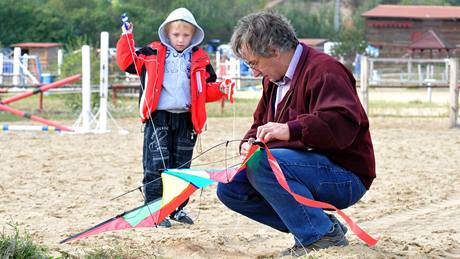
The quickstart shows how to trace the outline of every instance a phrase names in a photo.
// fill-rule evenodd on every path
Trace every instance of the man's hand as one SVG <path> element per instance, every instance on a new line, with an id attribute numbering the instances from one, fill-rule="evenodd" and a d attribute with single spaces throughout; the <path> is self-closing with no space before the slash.
<path id="1" fill-rule="evenodd" d="M 289 140 L 290 136 L 289 129 L 288 125 L 285 123 L 279 123 L 269 122 L 266 124 L 258 127 L 256 136 L 258 140 L 265 141 L 263 142 L 268 142 L 272 140 Z"/>

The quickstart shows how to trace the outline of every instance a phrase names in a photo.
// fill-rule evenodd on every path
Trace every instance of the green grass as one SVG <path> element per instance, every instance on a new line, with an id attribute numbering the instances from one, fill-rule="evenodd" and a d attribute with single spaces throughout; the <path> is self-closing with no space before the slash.
<path id="1" fill-rule="evenodd" d="M 10 107 L 50 120 L 56 121 L 63 120 L 73 120 L 77 118 L 81 111 L 81 107 L 77 105 L 81 103 L 81 94 L 62 94 L 60 95 L 54 94 L 49 96 L 45 96 L 43 100 L 43 111 L 39 111 L 39 100 L 38 96 L 34 96 L 9 104 Z M 207 104 L 207 112 L 209 117 L 230 117 L 251 116 L 257 105 L 258 100 L 252 99 L 236 99 L 232 105 L 229 101 L 225 101 L 223 110 L 220 101 Z M 116 118 L 138 118 L 138 101 L 137 97 L 125 97 L 119 96 L 115 105 L 114 105 L 109 97 L 109 109 L 112 115 Z M 0 122 L 25 121 L 27 119 L 13 115 L 4 111 L 0 111 Z M 93 113 L 96 113 L 98 108 L 98 95 L 92 97 Z M 0 96 L 5 100 L 8 96 Z"/>
<path id="2" fill-rule="evenodd" d="M 58 259 L 65 258 L 80 258 L 81 256 L 73 255 L 64 251 L 60 251 L 60 256 L 54 257 L 49 255 L 49 249 L 44 246 L 36 244 L 27 231 L 20 231 L 18 225 L 10 223 L 8 225 L 9 232 L 4 229 L 0 234 L 0 258 L 4 259 L 8 259 L 12 258 L 17 259 L 27 259 L 32 258 L 36 259 L 49 258 L 54 258 Z M 144 257 L 141 251 L 135 251 L 123 247 L 117 246 L 114 248 L 107 249 L 95 248 L 94 250 L 88 251 L 83 255 L 83 258 L 90 259 L 132 259 Z"/>
<path id="3" fill-rule="evenodd" d="M 369 105 L 370 105 L 371 108 L 390 108 L 394 109 L 407 108 L 447 108 L 447 106 L 443 104 L 435 103 L 424 102 L 419 100 L 406 102 L 385 101 L 380 100 L 378 101 L 370 101 Z"/>
<path id="4" fill-rule="evenodd" d="M 43 111 L 39 111 L 39 100 L 38 95 L 27 98 L 10 104 L 11 107 L 27 112 L 46 119 L 55 121 L 66 120 L 75 120 L 79 115 L 81 111 L 81 94 L 52 94 L 44 97 L 43 106 Z M 392 101 L 373 101 L 371 100 L 369 104 L 370 116 L 386 116 L 401 117 L 405 116 L 414 117 L 443 117 L 448 116 L 448 106 L 445 104 L 431 103 L 419 101 L 402 102 Z M 236 99 L 233 104 L 225 100 L 223 109 L 221 101 L 206 104 L 208 117 L 251 117 L 258 103 L 258 99 Z M 138 100 L 137 96 L 133 97 L 118 96 L 116 104 L 113 104 L 109 95 L 109 109 L 112 115 L 116 118 L 138 118 Z M 0 122 L 25 121 L 28 119 L 15 116 L 4 111 L 0 111 Z M 99 95 L 94 93 L 92 98 L 93 108 L 93 113 L 97 112 Z M 8 96 L 2 95 L 1 98 L 5 100 Z M 409 108 L 411 110 L 410 114 L 406 113 Z M 420 109 L 420 113 L 416 112 Z"/>
<path id="5" fill-rule="evenodd" d="M 417 101 L 402 102 L 390 101 L 371 101 L 369 104 L 369 111 L 370 117 L 394 117 L 417 118 L 417 117 L 424 118 L 432 118 L 449 117 L 449 108 L 447 104 L 433 103 L 425 102 L 417 100 Z"/>
<path id="6" fill-rule="evenodd" d="M 209 117 L 247 117 L 252 115 L 256 108 L 258 103 L 258 99 L 235 99 L 233 104 L 227 101 L 224 102 L 224 107 L 222 108 L 220 101 L 211 103 L 206 104 L 208 118 Z"/>
<path id="7" fill-rule="evenodd" d="M 35 244 L 31 238 L 28 232 L 21 233 L 17 225 L 9 224 L 9 226 L 13 229 L 12 233 L 6 233 L 4 229 L 0 236 L 0 256 L 3 258 L 15 258 L 19 259 L 26 258 L 52 258 L 47 255 L 47 249 L 46 247 Z"/>

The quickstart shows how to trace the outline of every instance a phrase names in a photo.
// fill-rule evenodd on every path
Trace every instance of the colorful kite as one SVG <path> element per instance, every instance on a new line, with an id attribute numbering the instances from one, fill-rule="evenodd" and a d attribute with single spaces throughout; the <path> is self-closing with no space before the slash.
<path id="1" fill-rule="evenodd" d="M 59 242 L 64 243 L 76 240 L 96 234 L 113 230 L 119 230 L 133 228 L 152 227 L 156 226 L 166 217 L 178 207 L 194 193 L 198 189 L 209 185 L 217 181 L 224 183 L 230 182 L 237 173 L 237 169 L 217 170 L 179 169 L 168 169 L 162 172 L 163 192 L 163 197 L 149 203 L 116 216 L 80 233 L 74 235 Z"/>
<path id="2" fill-rule="evenodd" d="M 123 213 L 82 232 L 65 239 L 59 243 L 65 243 L 107 231 L 133 228 L 150 227 L 156 226 L 166 217 L 193 194 L 197 189 L 202 188 L 216 182 L 226 183 L 231 182 L 236 174 L 245 169 L 247 160 L 257 160 L 264 159 L 263 151 L 267 153 L 267 158 L 279 184 L 299 202 L 305 205 L 318 208 L 335 210 L 346 222 L 355 234 L 368 245 L 373 246 L 379 241 L 370 236 L 356 224 L 343 212 L 330 204 L 309 199 L 295 193 L 290 188 L 279 165 L 264 142 L 256 142 L 251 148 L 246 158 L 239 169 L 210 170 L 186 169 L 167 169 L 162 173 L 163 189 L 163 197 L 137 208 Z"/>

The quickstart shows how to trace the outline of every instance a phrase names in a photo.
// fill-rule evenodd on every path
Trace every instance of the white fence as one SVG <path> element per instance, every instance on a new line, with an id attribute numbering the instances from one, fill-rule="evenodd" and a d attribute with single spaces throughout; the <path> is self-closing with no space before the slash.
<path id="1" fill-rule="evenodd" d="M 458 112 L 458 96 L 459 92 L 458 79 L 458 59 L 454 58 L 448 59 L 402 59 L 380 58 L 369 58 L 363 55 L 361 59 L 360 82 L 361 101 L 366 112 L 368 112 L 368 86 L 383 87 L 397 87 L 401 88 L 412 87 L 426 87 L 429 91 L 433 87 L 449 87 L 450 103 L 449 115 L 451 128 L 458 126 L 457 122 Z"/>
<path id="2" fill-rule="evenodd" d="M 4 55 L 0 52 L 0 85 L 20 86 L 29 85 L 35 85 L 35 86 L 40 84 L 40 78 L 41 74 L 39 61 L 37 56 L 25 54 L 21 56 L 21 48 L 16 47 L 13 52 L 13 56 L 9 57 Z"/>
<path id="3" fill-rule="evenodd" d="M 447 87 L 449 78 L 449 59 L 419 59 L 377 58 L 368 58 L 369 70 L 369 85 L 396 87 L 403 86 L 417 86 L 434 85 L 442 87 Z"/>

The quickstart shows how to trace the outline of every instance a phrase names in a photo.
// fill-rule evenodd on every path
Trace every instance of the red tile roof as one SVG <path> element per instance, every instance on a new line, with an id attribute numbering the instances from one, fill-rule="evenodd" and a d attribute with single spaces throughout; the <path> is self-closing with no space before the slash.
<path id="1" fill-rule="evenodd" d="M 328 41 L 327 39 L 317 38 L 300 38 L 299 41 L 309 46 L 315 46 L 323 44 Z"/>
<path id="2" fill-rule="evenodd" d="M 362 16 L 367 17 L 380 17 L 403 18 L 428 19 L 460 19 L 460 6 L 451 6 L 417 5 L 380 5 L 368 11 L 363 13 Z"/>
<path id="3" fill-rule="evenodd" d="M 425 32 L 420 38 L 412 42 L 409 46 L 410 49 L 452 49 L 453 47 L 432 30 L 428 30 L 430 31 Z"/>
<path id="4" fill-rule="evenodd" d="M 11 47 L 30 48 L 44 48 L 59 47 L 64 45 L 62 43 L 58 43 L 40 42 L 23 42 L 25 43 L 20 43 L 12 44 Z"/>

